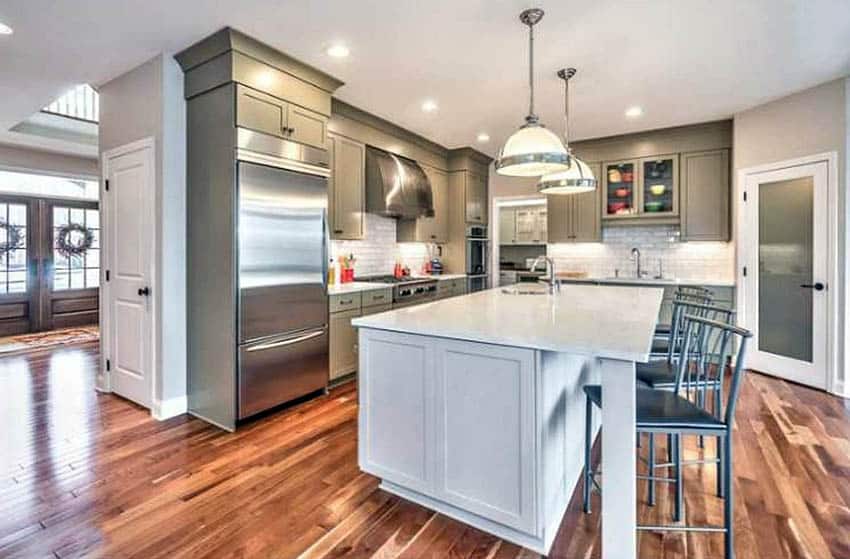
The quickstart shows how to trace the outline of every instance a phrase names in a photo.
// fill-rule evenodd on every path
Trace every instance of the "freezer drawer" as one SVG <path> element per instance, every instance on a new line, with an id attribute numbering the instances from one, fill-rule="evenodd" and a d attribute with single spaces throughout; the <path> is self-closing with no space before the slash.
<path id="1" fill-rule="evenodd" d="M 328 380 L 329 365 L 328 350 L 328 331 L 325 327 L 277 337 L 271 337 L 255 343 L 240 346 L 239 363 L 238 418 L 242 419 L 283 403 L 326 387 Z"/>
<path id="2" fill-rule="evenodd" d="M 328 299 L 323 284 L 306 284 L 304 285 L 272 286 L 257 287 L 240 290 L 240 343 L 248 342 L 280 333 L 321 327 L 328 323 Z"/>

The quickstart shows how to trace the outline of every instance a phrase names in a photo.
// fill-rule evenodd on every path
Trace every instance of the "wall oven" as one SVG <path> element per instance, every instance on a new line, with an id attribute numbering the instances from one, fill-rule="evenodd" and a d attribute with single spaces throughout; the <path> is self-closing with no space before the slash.
<path id="1" fill-rule="evenodd" d="M 483 226 L 468 226 L 466 233 L 466 271 L 468 278 L 467 292 L 473 292 L 483 290 L 488 288 L 489 241 L 487 237 L 487 228 Z"/>

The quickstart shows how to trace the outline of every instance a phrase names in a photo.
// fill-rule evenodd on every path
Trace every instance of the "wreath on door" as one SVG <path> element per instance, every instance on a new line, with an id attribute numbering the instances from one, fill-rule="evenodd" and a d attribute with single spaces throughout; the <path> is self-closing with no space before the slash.
<path id="1" fill-rule="evenodd" d="M 4 220 L 0 219 L 0 255 L 4 256 L 12 251 L 21 247 L 23 240 L 23 236 L 20 227 L 12 225 Z"/>
<path id="2" fill-rule="evenodd" d="M 92 246 L 94 239 L 94 232 L 84 225 L 77 223 L 69 223 L 59 228 L 57 232 L 56 247 L 57 251 L 64 256 L 69 257 L 78 256 L 83 254 Z"/>

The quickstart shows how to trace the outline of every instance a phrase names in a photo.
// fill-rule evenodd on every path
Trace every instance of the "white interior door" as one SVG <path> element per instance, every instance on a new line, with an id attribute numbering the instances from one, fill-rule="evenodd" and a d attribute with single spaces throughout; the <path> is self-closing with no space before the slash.
<path id="1" fill-rule="evenodd" d="M 105 155 L 104 170 L 109 186 L 102 199 L 102 209 L 105 221 L 104 234 L 106 257 L 105 273 L 109 273 L 109 280 L 104 282 L 105 338 L 105 359 L 109 360 L 108 372 L 111 390 L 117 394 L 149 408 L 152 402 L 152 309 L 151 288 L 154 235 L 153 230 L 154 157 L 152 144 L 143 143 L 136 148 L 120 149 L 114 155 Z"/>
<path id="2" fill-rule="evenodd" d="M 746 200 L 743 204 L 743 230 L 740 236 L 741 252 L 747 272 L 743 279 L 745 294 L 745 321 L 754 334 L 746 366 L 756 370 L 822 389 L 827 389 L 829 334 L 829 290 L 835 287 L 828 284 L 830 261 L 828 162 L 821 161 L 745 175 Z"/>

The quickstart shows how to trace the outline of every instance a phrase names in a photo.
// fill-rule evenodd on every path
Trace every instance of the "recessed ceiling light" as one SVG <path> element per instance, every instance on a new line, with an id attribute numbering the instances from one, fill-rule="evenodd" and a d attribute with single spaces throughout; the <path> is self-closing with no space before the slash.
<path id="1" fill-rule="evenodd" d="M 1 22 L 0 23 L 0 35 L 10 35 L 13 33 L 13 29 L 9 26 Z"/>
<path id="2" fill-rule="evenodd" d="M 625 111 L 625 115 L 630 118 L 634 118 L 642 116 L 644 111 L 640 106 L 632 106 Z"/>
<path id="3" fill-rule="evenodd" d="M 428 113 L 435 112 L 438 108 L 437 103 L 433 100 L 427 100 L 422 103 L 422 107 L 421 107 L 423 111 Z"/>
<path id="4" fill-rule="evenodd" d="M 329 46 L 326 50 L 326 55 L 336 58 L 344 58 L 349 56 L 350 52 L 349 48 L 342 44 L 336 44 Z"/>
<path id="5" fill-rule="evenodd" d="M 484 132 L 478 134 L 477 139 L 478 142 L 483 143 L 489 142 L 490 138 L 490 136 L 486 133 L 482 133 Z"/>

